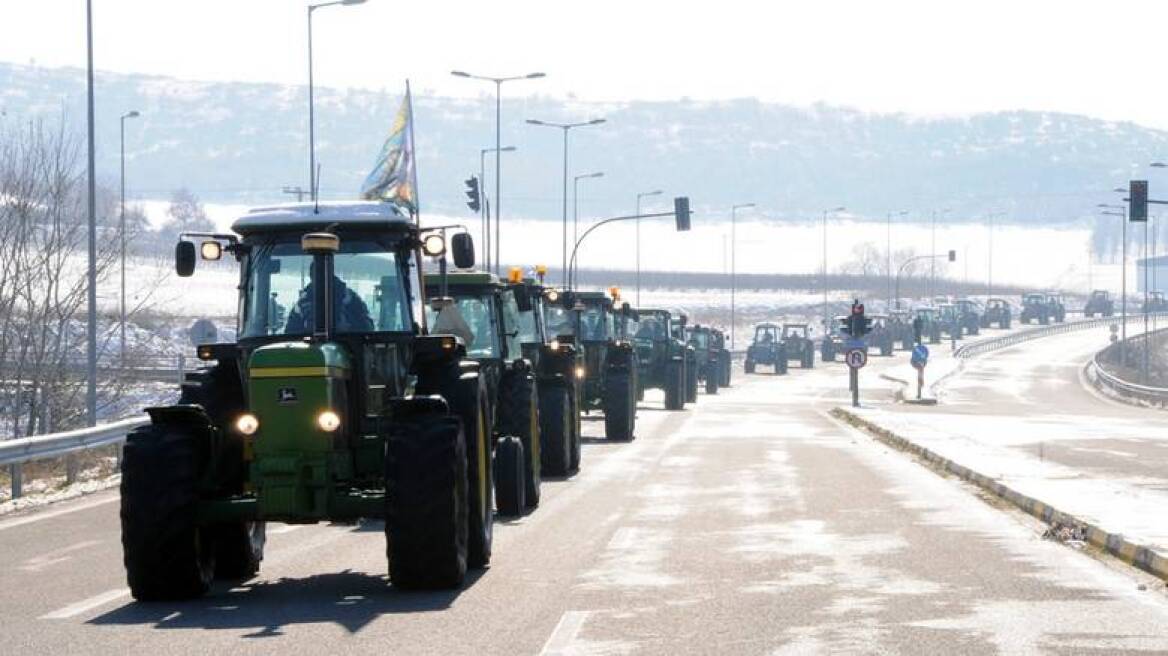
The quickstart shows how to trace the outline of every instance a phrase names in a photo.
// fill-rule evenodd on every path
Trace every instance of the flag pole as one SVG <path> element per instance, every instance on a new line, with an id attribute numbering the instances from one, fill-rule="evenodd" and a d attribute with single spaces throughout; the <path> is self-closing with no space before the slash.
<path id="1" fill-rule="evenodd" d="M 412 98 L 408 77 L 405 82 L 406 86 L 406 101 L 408 109 L 409 149 L 413 162 L 410 184 L 413 201 L 411 205 L 411 214 L 416 226 L 420 229 L 420 206 L 416 178 L 417 163 L 413 124 L 414 120 Z M 427 302 L 425 284 L 424 260 L 420 242 L 415 248 L 418 265 L 418 293 L 421 305 L 420 319 L 422 334 L 429 334 L 426 316 Z"/>

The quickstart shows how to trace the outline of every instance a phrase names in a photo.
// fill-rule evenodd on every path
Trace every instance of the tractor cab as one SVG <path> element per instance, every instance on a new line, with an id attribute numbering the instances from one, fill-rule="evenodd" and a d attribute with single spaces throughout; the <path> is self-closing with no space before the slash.
<path id="1" fill-rule="evenodd" d="M 665 391 L 665 408 L 672 410 L 680 410 L 689 399 L 687 366 L 691 359 L 688 354 L 693 350 L 687 344 L 685 337 L 686 317 L 682 313 L 665 309 L 638 309 L 639 321 L 635 341 L 642 389 L 661 389 Z M 695 394 L 696 390 L 696 370 L 693 376 Z"/>

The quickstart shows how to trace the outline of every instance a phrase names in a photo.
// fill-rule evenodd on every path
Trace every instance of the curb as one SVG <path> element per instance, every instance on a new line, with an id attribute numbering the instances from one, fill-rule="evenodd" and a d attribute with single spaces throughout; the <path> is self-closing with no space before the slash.
<path id="1" fill-rule="evenodd" d="M 871 422 L 841 407 L 830 410 L 830 415 L 866 432 L 875 439 L 898 450 L 918 456 L 940 470 L 951 473 L 1005 500 L 1030 515 L 1050 525 L 1072 526 L 1081 530 L 1085 541 L 1103 550 L 1127 564 L 1149 573 L 1168 583 L 1168 556 L 1158 553 L 1152 549 L 1132 542 L 1120 534 L 1110 533 L 1097 526 L 1028 496 L 1022 494 L 991 478 L 957 463 Z"/>

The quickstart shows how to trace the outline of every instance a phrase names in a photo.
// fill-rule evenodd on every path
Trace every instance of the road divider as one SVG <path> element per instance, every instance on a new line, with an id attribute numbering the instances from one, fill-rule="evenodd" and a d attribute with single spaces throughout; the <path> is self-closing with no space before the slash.
<path id="1" fill-rule="evenodd" d="M 1086 521 L 1039 500 L 1021 493 L 997 480 L 954 461 L 891 431 L 847 409 L 837 407 L 830 411 L 831 416 L 865 432 L 878 441 L 898 450 L 918 457 L 933 469 L 954 475 L 1008 502 L 1030 515 L 1053 527 L 1069 527 L 1076 536 L 1124 562 L 1168 582 L 1168 554 L 1160 553 L 1149 547 L 1135 543 L 1121 534 L 1109 532 L 1092 522 Z"/>

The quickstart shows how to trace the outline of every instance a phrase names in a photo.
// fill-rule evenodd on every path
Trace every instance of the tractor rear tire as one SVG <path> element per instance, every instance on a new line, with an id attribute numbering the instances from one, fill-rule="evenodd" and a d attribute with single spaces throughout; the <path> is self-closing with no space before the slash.
<path id="1" fill-rule="evenodd" d="M 539 505 L 541 481 L 540 425 L 537 384 L 533 376 L 528 374 L 514 376 L 501 390 L 500 404 L 502 408 L 500 432 L 505 435 L 514 435 L 520 440 L 524 452 L 525 508 L 535 508 Z"/>
<path id="2" fill-rule="evenodd" d="M 480 374 L 476 371 L 460 373 L 448 398 L 455 400 L 452 405 L 462 422 L 467 463 L 468 491 L 467 495 L 468 519 L 467 566 L 472 569 L 485 567 L 490 562 L 493 538 L 493 469 L 491 459 L 491 432 L 488 423 L 490 415 L 485 386 Z"/>
<path id="3" fill-rule="evenodd" d="M 683 362 L 670 360 L 665 367 L 665 379 L 664 384 L 665 390 L 665 409 L 674 411 L 684 409 L 685 392 L 684 388 L 685 380 Z"/>
<path id="4" fill-rule="evenodd" d="M 559 385 L 545 387 L 545 394 L 540 397 L 540 406 L 541 474 L 552 476 L 566 476 L 571 470 L 571 456 L 572 444 L 575 438 L 574 421 L 571 415 L 573 406 L 569 389 Z"/>
<path id="5" fill-rule="evenodd" d="M 775 364 L 775 374 L 780 375 L 786 375 L 788 372 L 788 368 L 789 364 L 786 358 L 786 354 L 782 354 Z"/>
<path id="6" fill-rule="evenodd" d="M 718 392 L 718 380 L 719 374 L 711 367 L 709 367 L 705 378 L 705 390 L 707 395 L 716 395 Z"/>
<path id="7" fill-rule="evenodd" d="M 390 582 L 396 587 L 412 589 L 446 589 L 459 587 L 465 578 L 468 556 L 468 487 L 467 456 L 461 422 L 453 416 L 431 415 L 430 420 L 403 423 L 390 437 L 386 445 L 385 468 L 385 529 Z"/>
<path id="8" fill-rule="evenodd" d="M 810 369 L 814 367 L 814 356 L 813 352 L 808 352 L 803 355 L 801 364 L 802 368 L 806 369 Z"/>
<path id="9" fill-rule="evenodd" d="M 120 511 L 124 563 L 132 596 L 139 601 L 156 601 L 192 599 L 205 595 L 213 579 L 215 570 L 214 543 L 210 532 L 202 529 L 197 522 L 199 501 L 197 487 L 205 459 L 199 447 L 204 441 L 195 427 L 163 424 L 139 427 L 128 435 L 123 452 Z"/>
<path id="10" fill-rule="evenodd" d="M 630 375 L 626 372 L 611 372 L 606 376 L 604 397 L 605 438 L 610 441 L 631 441 L 634 437 L 636 408 Z"/>
<path id="11" fill-rule="evenodd" d="M 266 539 L 266 523 L 261 521 L 243 521 L 212 525 L 208 529 L 213 537 L 215 548 L 215 578 L 223 580 L 247 580 L 258 573 L 263 556 Z"/>
<path id="12" fill-rule="evenodd" d="M 686 403 L 697 403 L 697 361 L 693 362 L 686 362 Z"/>
<path id="13" fill-rule="evenodd" d="M 495 449 L 494 466 L 494 476 L 496 487 L 495 501 L 500 515 L 510 517 L 521 516 L 526 506 L 525 455 L 522 442 L 518 437 L 508 435 L 500 438 Z"/>
<path id="14" fill-rule="evenodd" d="M 747 358 L 744 365 L 744 372 L 748 374 L 753 374 L 755 371 L 755 363 Z"/>
<path id="15" fill-rule="evenodd" d="M 570 415 L 573 428 L 572 437 L 570 444 L 570 472 L 578 472 L 581 463 L 582 431 L 582 422 L 579 407 L 580 393 L 577 387 L 573 393 L 570 409 Z"/>
<path id="16" fill-rule="evenodd" d="M 731 384 L 732 359 L 729 351 L 722 351 L 719 356 L 719 366 L 720 378 L 719 383 L 720 387 L 729 388 Z"/>

